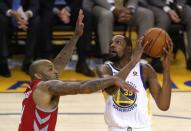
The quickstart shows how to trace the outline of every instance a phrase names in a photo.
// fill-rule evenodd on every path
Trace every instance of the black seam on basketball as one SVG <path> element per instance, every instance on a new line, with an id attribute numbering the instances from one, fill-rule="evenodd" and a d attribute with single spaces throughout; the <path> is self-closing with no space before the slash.
<path id="1" fill-rule="evenodd" d="M 151 44 L 149 44 L 145 47 L 146 53 L 148 56 L 149 54 L 149 49 L 151 48 Z M 153 40 L 150 40 L 150 43 L 152 43 Z"/>
<path id="2" fill-rule="evenodd" d="M 145 48 L 144 49 L 146 54 L 148 55 L 148 52 L 147 52 L 150 46 L 150 44 L 147 44 Z M 152 43 L 152 40 L 151 41 Z"/>
<path id="3" fill-rule="evenodd" d="M 148 35 L 155 29 L 152 30 L 145 35 L 144 36 Z"/>
<path id="4" fill-rule="evenodd" d="M 165 42 L 164 40 L 165 43 L 163 47 L 157 55 L 157 56 L 160 55 L 161 51 L 163 52 L 163 48 L 166 47 L 167 47 L 167 41 L 166 43 L 167 39 L 167 33 L 165 33 L 164 37 L 165 35 Z"/>
<path id="5" fill-rule="evenodd" d="M 144 51 L 145 49 L 145 54 L 149 55 L 148 49 L 149 51 L 150 44 L 149 44 L 145 47 Z M 145 35 L 143 36 L 146 36 L 150 34 L 150 32 L 151 34 L 154 29 L 153 27 L 153 30 L 152 30 Z M 152 41 L 153 40 L 149 41 L 152 42 Z M 144 42 L 146 42 L 145 40 Z"/>
<path id="6" fill-rule="evenodd" d="M 145 47 L 144 51 L 146 51 L 144 53 L 150 56 L 149 53 L 150 55 L 149 48 L 153 47 L 150 45 L 152 44 L 149 44 Z M 144 34 L 144 38 L 145 36 L 149 36 L 150 33 L 152 33 L 152 31 L 155 31 L 153 30 L 157 28 L 152 28 L 148 33 Z M 151 38 L 150 43 L 152 43 L 153 39 L 152 40 Z M 144 43 L 146 42 L 145 40 Z"/>
<path id="7" fill-rule="evenodd" d="M 161 48 L 161 49 L 156 56 L 160 56 L 161 52 L 163 52 L 163 48 Z M 165 36 L 165 41 L 163 42 L 165 42 L 164 46 L 166 47 L 166 32 L 164 36 Z"/>
<path id="8" fill-rule="evenodd" d="M 149 53 L 150 54 L 153 47 L 154 47 L 155 43 L 159 37 L 162 31 L 161 30 L 158 34 L 158 35 L 151 46 L 150 50 L 148 51 Z"/>

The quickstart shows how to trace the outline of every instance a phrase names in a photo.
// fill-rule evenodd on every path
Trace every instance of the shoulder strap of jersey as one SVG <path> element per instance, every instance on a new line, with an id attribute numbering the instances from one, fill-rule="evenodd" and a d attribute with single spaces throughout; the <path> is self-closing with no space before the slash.
<path id="1" fill-rule="evenodd" d="M 30 90 L 34 90 L 36 87 L 36 85 L 41 81 L 39 80 L 33 80 L 30 84 Z"/>

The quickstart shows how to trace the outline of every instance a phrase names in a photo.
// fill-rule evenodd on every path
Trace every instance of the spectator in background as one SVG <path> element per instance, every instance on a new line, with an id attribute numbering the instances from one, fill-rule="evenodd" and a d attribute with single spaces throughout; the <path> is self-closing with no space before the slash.
<path id="1" fill-rule="evenodd" d="M 37 0 L 1 0 L 0 3 L 0 75 L 6 77 L 10 77 L 11 73 L 8 67 L 8 61 L 7 61 L 9 53 L 8 54 L 8 49 L 9 37 L 12 32 L 13 34 L 13 29 L 21 29 L 27 31 L 28 34 L 27 39 L 25 53 L 25 57 L 22 66 L 22 70 L 26 72 L 27 72 L 30 65 L 32 61 L 34 49 L 37 39 L 37 35 L 39 23 L 38 8 L 39 10 L 39 1 Z"/>
<path id="2" fill-rule="evenodd" d="M 190 7 L 191 5 L 191 1 L 189 0 L 187 0 L 187 3 Z"/>
<path id="3" fill-rule="evenodd" d="M 99 42 L 101 47 L 102 54 L 108 54 L 109 50 L 109 43 L 112 37 L 113 26 L 115 21 L 120 23 L 124 23 L 129 25 L 131 26 L 132 25 L 138 27 L 138 37 L 142 36 L 145 31 L 146 30 L 152 27 L 153 27 L 154 21 L 153 12 L 148 9 L 138 6 L 138 0 L 124 0 L 124 2 L 120 2 L 123 4 L 121 5 L 117 4 L 117 5 L 114 3 L 118 3 L 122 0 L 84 0 L 83 5 L 84 9 L 93 14 L 95 17 L 97 21 L 97 26 Z"/>
<path id="4" fill-rule="evenodd" d="M 82 0 L 53 0 L 51 1 L 41 0 L 41 5 L 42 7 L 40 12 L 41 14 L 41 33 L 40 40 L 43 42 L 40 42 L 45 50 L 44 49 L 43 53 L 45 56 L 45 58 L 47 58 L 46 54 L 50 54 L 52 49 L 52 29 L 55 24 L 66 25 L 70 25 L 75 26 L 75 22 L 77 18 L 80 7 L 81 9 Z M 76 67 L 76 72 L 81 73 L 88 76 L 95 76 L 94 72 L 89 68 L 86 62 L 87 56 L 87 44 L 90 44 L 91 40 L 91 21 L 90 23 L 91 17 L 88 13 L 84 11 L 85 18 L 84 19 L 84 25 L 85 25 L 84 29 L 84 33 L 80 39 L 77 45 L 78 61 Z"/>
<path id="5" fill-rule="evenodd" d="M 184 0 L 144 0 L 146 1 L 150 4 L 149 9 L 151 9 L 153 12 L 155 16 L 156 22 L 156 26 L 164 29 L 168 31 L 169 28 L 172 23 L 177 23 L 185 25 L 187 33 L 188 44 L 187 49 L 188 58 L 187 59 L 187 69 L 191 70 L 191 7 L 185 3 L 188 1 Z"/>

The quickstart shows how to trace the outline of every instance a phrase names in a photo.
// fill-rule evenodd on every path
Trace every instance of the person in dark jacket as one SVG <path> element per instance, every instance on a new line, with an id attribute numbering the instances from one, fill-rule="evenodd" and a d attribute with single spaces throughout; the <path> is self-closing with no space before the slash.
<path id="1" fill-rule="evenodd" d="M 53 26 L 57 24 L 64 25 L 70 25 L 75 26 L 75 21 L 76 21 L 79 10 L 81 8 L 82 0 L 48 0 L 50 1 L 44 0 L 40 0 L 41 10 L 40 9 L 41 19 L 41 31 L 40 40 L 43 42 L 39 42 L 44 45 L 42 45 L 44 50 L 42 50 L 42 57 L 47 58 L 47 54 L 51 54 L 52 46 L 52 42 L 51 44 L 52 38 L 52 30 Z M 76 67 L 76 72 L 81 73 L 88 76 L 95 76 L 94 72 L 90 69 L 86 62 L 87 56 L 88 58 L 87 49 L 87 45 L 91 43 L 91 17 L 89 13 L 85 11 L 84 12 L 85 17 L 84 20 L 84 25 L 85 25 L 84 29 L 84 33 L 80 39 L 77 45 L 78 61 Z"/>
<path id="2" fill-rule="evenodd" d="M 8 60 L 7 60 L 9 55 L 8 46 L 10 35 L 13 31 L 15 29 L 19 29 L 27 31 L 28 35 L 27 36 L 26 46 L 25 53 L 25 57 L 22 66 L 22 70 L 26 72 L 27 72 L 33 58 L 34 49 L 36 44 L 37 39 L 37 35 L 39 23 L 39 17 L 38 13 L 39 9 L 39 1 L 37 0 L 4 0 L 0 1 L 0 75 L 6 77 L 10 77 L 11 73 L 8 67 Z"/>

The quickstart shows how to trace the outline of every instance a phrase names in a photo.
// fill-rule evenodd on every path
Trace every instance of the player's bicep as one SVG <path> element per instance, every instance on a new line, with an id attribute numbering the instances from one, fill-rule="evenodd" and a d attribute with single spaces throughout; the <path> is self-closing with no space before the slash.
<path id="1" fill-rule="evenodd" d="M 43 83 L 45 84 L 43 85 L 46 91 L 48 91 L 50 94 L 55 95 L 59 95 L 57 96 L 63 95 L 67 95 L 78 94 L 80 86 L 80 82 L 65 82 L 57 80 L 51 80 Z"/>

